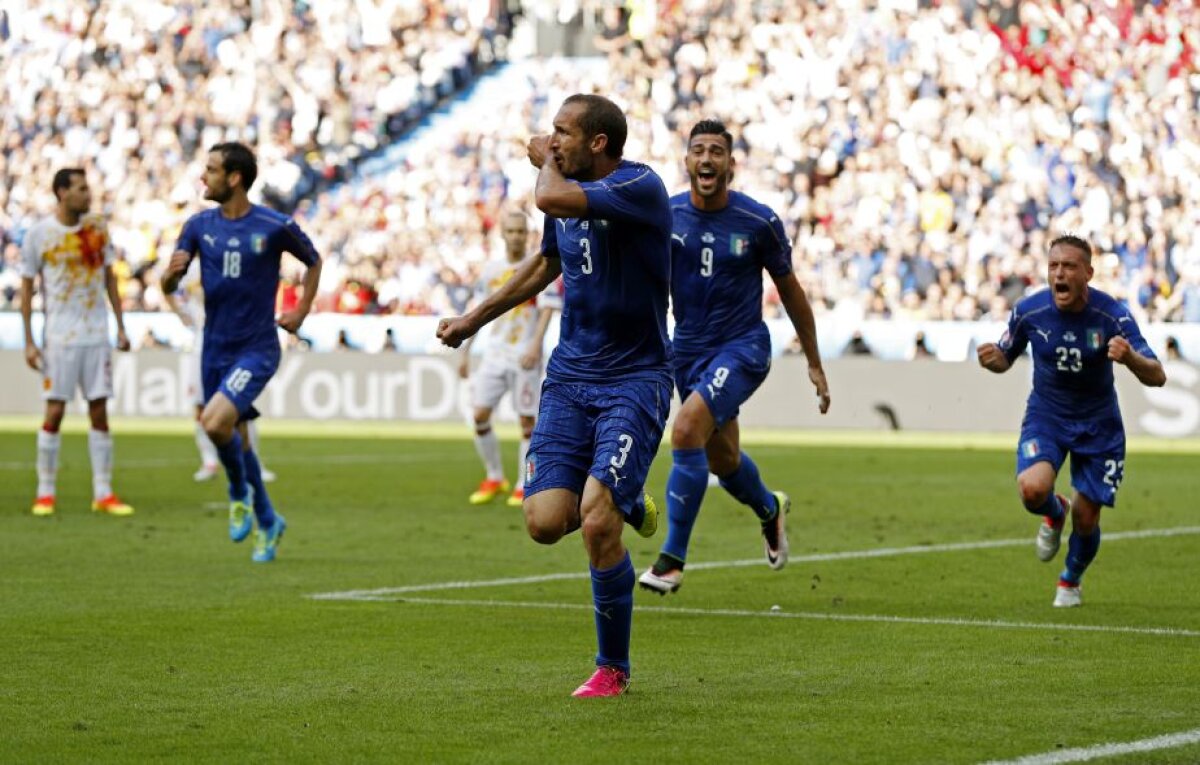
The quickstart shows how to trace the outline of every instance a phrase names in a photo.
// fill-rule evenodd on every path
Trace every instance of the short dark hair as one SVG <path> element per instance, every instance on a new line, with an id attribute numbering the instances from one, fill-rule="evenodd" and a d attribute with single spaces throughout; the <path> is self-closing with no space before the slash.
<path id="1" fill-rule="evenodd" d="M 257 174 L 257 163 L 253 152 L 244 144 L 237 142 L 226 142 L 216 144 L 210 148 L 210 152 L 221 152 L 223 156 L 222 167 L 226 174 L 236 172 L 241 175 L 242 187 L 248 191 L 256 180 Z"/>
<path id="2" fill-rule="evenodd" d="M 727 145 L 727 149 L 732 152 L 733 146 L 733 136 L 722 121 L 715 119 L 704 119 L 694 125 L 689 134 L 688 143 L 698 135 L 718 135 L 724 138 Z"/>
<path id="3" fill-rule="evenodd" d="M 57 200 L 60 198 L 60 192 L 70 188 L 73 176 L 82 176 L 86 178 L 86 174 L 84 170 L 80 168 L 64 168 L 59 170 L 54 174 L 52 182 L 52 191 Z"/>
<path id="4" fill-rule="evenodd" d="M 1050 245 L 1051 250 L 1057 246 L 1063 246 L 1076 248 L 1085 254 L 1086 259 L 1090 263 L 1092 257 L 1093 251 L 1091 244 L 1081 237 L 1071 234 L 1066 234 L 1053 239 Z"/>
<path id="5" fill-rule="evenodd" d="M 565 99 L 564 104 L 581 103 L 586 107 L 579 121 L 580 126 L 588 140 L 600 134 L 607 135 L 605 154 L 614 159 L 621 158 L 628 131 L 625 115 L 617 105 L 605 97 L 592 94 L 575 94 Z"/>

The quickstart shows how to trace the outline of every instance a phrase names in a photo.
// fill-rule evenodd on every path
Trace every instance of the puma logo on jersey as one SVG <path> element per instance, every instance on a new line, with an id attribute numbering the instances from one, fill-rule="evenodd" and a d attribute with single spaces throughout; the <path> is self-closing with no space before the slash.
<path id="1" fill-rule="evenodd" d="M 201 237 L 211 246 L 215 246 L 216 242 L 215 237 L 205 234 Z"/>
<path id="2" fill-rule="evenodd" d="M 620 475 L 615 467 L 610 466 L 609 470 L 613 477 L 614 489 L 618 486 L 620 481 L 625 477 Z"/>
<path id="3" fill-rule="evenodd" d="M 682 246 L 686 246 L 686 238 L 687 234 L 680 234 L 672 233 L 671 236 L 673 240 L 677 240 Z"/>
<path id="4" fill-rule="evenodd" d="M 1034 327 L 1034 332 L 1042 336 L 1042 337 L 1045 342 L 1049 342 L 1051 332 L 1047 330 L 1041 330 Z"/>

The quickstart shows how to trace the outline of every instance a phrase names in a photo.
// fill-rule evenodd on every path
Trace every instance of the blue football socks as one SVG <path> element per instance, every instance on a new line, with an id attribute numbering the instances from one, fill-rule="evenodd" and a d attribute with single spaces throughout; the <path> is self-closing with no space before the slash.
<path id="1" fill-rule="evenodd" d="M 243 460 L 247 481 L 254 490 L 253 508 L 259 528 L 265 529 L 270 527 L 274 524 L 276 516 L 266 488 L 262 478 L 261 466 L 254 451 L 250 450 L 243 452 Z"/>
<path id="2" fill-rule="evenodd" d="M 1035 507 L 1024 505 L 1028 511 L 1033 514 L 1050 518 L 1053 522 L 1057 523 L 1064 518 L 1065 512 L 1055 493 L 1051 491 L 1043 502 L 1039 505 Z"/>
<path id="3" fill-rule="evenodd" d="M 622 561 L 608 569 L 590 568 L 595 616 L 595 622 L 599 649 L 596 659 L 597 666 L 616 666 L 628 674 L 630 670 L 629 655 L 633 605 L 633 592 L 635 584 L 635 572 L 627 551 Z"/>
<path id="4" fill-rule="evenodd" d="M 761 521 L 765 522 L 773 519 L 778 509 L 775 497 L 763 483 L 756 465 L 747 453 L 741 451 L 739 467 L 731 474 L 720 478 L 720 485 L 740 502 L 750 507 Z"/>
<path id="5" fill-rule="evenodd" d="M 247 478 L 243 455 L 242 440 L 239 432 L 235 430 L 232 439 L 223 445 L 215 445 L 218 456 L 225 469 L 229 484 L 229 499 L 236 501 L 245 499 L 247 492 Z"/>
<path id="6" fill-rule="evenodd" d="M 1101 541 L 1101 531 L 1098 524 L 1091 534 L 1085 536 L 1073 531 L 1069 536 L 1068 551 L 1065 563 L 1065 568 L 1060 576 L 1061 580 L 1074 586 L 1079 584 L 1081 578 L 1096 555 Z"/>
<path id="7" fill-rule="evenodd" d="M 708 463 L 704 448 L 673 449 L 673 463 L 667 482 L 667 506 L 668 528 L 666 539 L 661 552 L 681 562 L 685 562 L 691 533 L 699 512 L 708 485 Z"/>

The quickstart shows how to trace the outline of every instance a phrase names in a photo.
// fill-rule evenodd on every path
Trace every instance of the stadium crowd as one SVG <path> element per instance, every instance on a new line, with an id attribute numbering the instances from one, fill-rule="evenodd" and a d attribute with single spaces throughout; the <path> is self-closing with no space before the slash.
<path id="1" fill-rule="evenodd" d="M 257 145 L 266 199 L 299 215 L 328 260 L 316 306 L 327 312 L 425 314 L 457 313 L 469 301 L 479 264 L 498 248 L 495 224 L 504 205 L 527 197 L 534 176 L 525 159 L 524 137 L 548 129 L 552 107 L 570 92 L 595 90 L 616 98 L 632 117 L 627 156 L 654 164 L 673 190 L 683 190 L 682 151 L 687 128 L 702 117 L 722 117 L 737 136 L 737 185 L 772 206 L 793 228 L 795 267 L 818 311 L 858 318 L 999 319 L 1044 273 L 1046 243 L 1053 232 L 1075 231 L 1097 243 L 1096 285 L 1130 302 L 1140 317 L 1154 321 L 1200 321 L 1200 11 L 1194 2 L 911 1 L 803 3 L 714 0 L 574 4 L 594 18 L 592 46 L 607 57 L 601 67 L 540 60 L 455 130 L 439 130 L 389 171 L 367 177 L 354 175 L 354 159 L 397 134 L 508 44 L 508 18 L 492 19 L 487 2 L 220 0 L 189 11 L 163 2 L 89 2 L 57 0 L 8 17 L 0 29 L 5 111 L 0 120 L 0 241 L 5 249 L 0 301 L 12 302 L 16 241 L 34 213 L 47 210 L 49 168 L 77 162 L 94 167 L 123 257 L 123 294 L 130 309 L 157 310 L 156 264 L 184 216 L 200 205 L 197 180 L 204 147 L 220 138 L 243 138 Z M 517 58 L 522 29 L 562 13 L 562 5 L 527 1 L 510 43 Z M 295 282 L 284 282 L 283 303 L 296 299 Z M 779 312 L 778 297 L 767 288 L 768 310 Z"/>
<path id="2" fill-rule="evenodd" d="M 460 89 L 503 54 L 504 31 L 479 3 L 468 0 L 213 0 L 198 4 L 148 0 L 0 0 L 0 89 L 5 107 L 0 116 L 0 305 L 12 307 L 18 241 L 35 216 L 53 208 L 48 181 L 58 167 L 78 165 L 91 169 L 97 208 L 110 214 L 112 238 L 119 250 L 122 293 L 130 309 L 156 310 L 164 307 L 151 272 L 172 244 L 183 220 L 201 204 L 199 179 L 207 147 L 222 140 L 240 140 L 255 146 L 260 162 L 259 191 L 269 204 L 288 211 L 320 189 L 352 176 L 356 163 L 410 128 L 433 106 Z"/>

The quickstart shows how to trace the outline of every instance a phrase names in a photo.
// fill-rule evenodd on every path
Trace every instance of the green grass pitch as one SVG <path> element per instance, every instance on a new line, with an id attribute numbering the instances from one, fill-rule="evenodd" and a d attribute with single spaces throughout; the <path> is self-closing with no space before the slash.
<path id="1" fill-rule="evenodd" d="M 117 422 L 116 488 L 138 511 L 130 520 L 92 515 L 85 437 L 76 430 L 65 435 L 56 517 L 38 520 L 27 513 L 34 491 L 32 420 L 0 431 L 0 762 L 647 762 L 976 763 L 1194 730 L 1200 727 L 1200 527 L 1196 454 L 1131 448 L 1118 507 L 1103 516 L 1106 539 L 1084 585 L 1084 607 L 1065 611 L 1050 608 L 1061 560 L 1041 565 L 1033 555 L 1034 521 L 1016 501 L 1011 438 L 903 437 L 873 445 L 868 439 L 770 438 L 748 445 L 769 484 L 792 494 L 791 563 L 780 573 L 766 568 L 753 516 L 719 489 L 710 489 L 694 535 L 687 578 L 679 594 L 663 599 L 639 590 L 634 598 L 633 685 L 623 698 L 579 702 L 568 695 L 590 673 L 595 649 L 585 557 L 577 535 L 549 548 L 530 542 L 517 509 L 466 505 L 480 468 L 464 429 L 324 429 L 267 422 L 262 452 L 280 479 L 269 488 L 290 526 L 275 564 L 253 565 L 249 541 L 236 546 L 227 539 L 222 484 L 194 484 L 195 454 L 186 422 L 148 428 Z M 1188 763 L 1200 761 L 1200 743 L 1102 761 Z M 625 534 L 639 572 L 651 563 L 664 532 L 651 541 Z M 664 448 L 648 486 L 661 503 L 669 462 Z M 383 589 L 371 599 L 313 599 L 312 594 Z"/>

